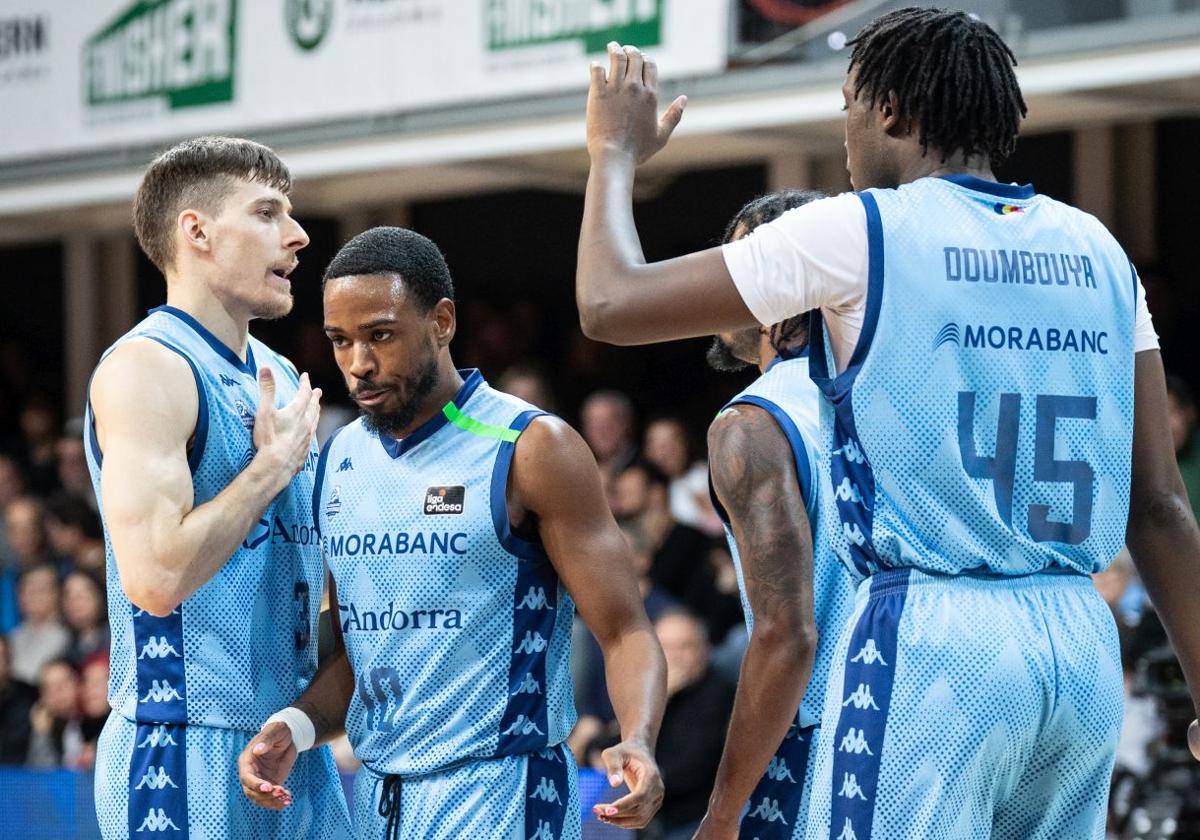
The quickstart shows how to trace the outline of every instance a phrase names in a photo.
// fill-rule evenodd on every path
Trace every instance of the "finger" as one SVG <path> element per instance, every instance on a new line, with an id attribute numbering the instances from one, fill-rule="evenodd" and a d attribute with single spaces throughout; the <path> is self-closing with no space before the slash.
<path id="1" fill-rule="evenodd" d="M 666 142 L 680 122 L 687 103 L 687 96 L 680 96 L 671 103 L 660 119 L 658 134 L 661 144 Z"/>
<path id="2" fill-rule="evenodd" d="M 598 61 L 592 61 L 589 68 L 590 76 L 590 87 L 594 90 L 599 88 L 605 83 L 606 75 L 604 67 L 602 63 Z"/>
<path id="3" fill-rule="evenodd" d="M 275 800 L 269 793 L 264 793 L 246 786 L 244 783 L 242 787 L 244 795 L 256 805 L 273 810 L 279 810 L 284 806 Z"/>
<path id="4" fill-rule="evenodd" d="M 631 85 L 636 85 L 642 83 L 644 60 L 640 50 L 633 46 L 627 46 L 623 48 L 627 58 L 627 67 L 625 81 Z"/>
<path id="5" fill-rule="evenodd" d="M 649 57 L 644 57 L 643 62 L 643 70 L 642 77 L 644 85 L 652 92 L 657 92 L 658 74 L 658 70 L 656 62 Z"/>
<path id="6" fill-rule="evenodd" d="M 268 412 L 274 409 L 275 385 L 275 377 L 270 367 L 264 367 L 259 369 L 258 375 L 260 396 L 258 410 L 260 414 Z"/>
<path id="7" fill-rule="evenodd" d="M 628 64 L 628 56 L 622 48 L 615 41 L 609 43 L 608 48 L 610 63 L 608 79 L 609 86 L 619 85 L 624 79 Z"/>
<path id="8" fill-rule="evenodd" d="M 1188 738 L 1189 748 L 1194 758 L 1200 761 L 1200 723 L 1195 720 L 1190 725 L 1188 731 Z"/>
<path id="9" fill-rule="evenodd" d="M 608 781 L 611 787 L 619 787 L 624 781 L 624 753 L 618 749 L 612 748 L 602 751 L 602 759 L 605 765 L 607 773 Z"/>

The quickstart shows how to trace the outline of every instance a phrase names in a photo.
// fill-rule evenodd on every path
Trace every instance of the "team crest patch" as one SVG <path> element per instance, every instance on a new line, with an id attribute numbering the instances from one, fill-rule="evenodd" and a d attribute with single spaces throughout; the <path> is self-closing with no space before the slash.
<path id="1" fill-rule="evenodd" d="M 429 515 L 462 514 L 464 510 L 465 486 L 460 485 L 456 486 L 437 486 L 428 488 L 425 494 L 424 505 L 424 514 Z"/>
<path id="2" fill-rule="evenodd" d="M 341 510 L 342 504 L 340 498 L 340 493 L 339 488 L 335 486 L 332 493 L 327 502 L 325 511 L 326 516 L 330 518 L 338 514 Z"/>

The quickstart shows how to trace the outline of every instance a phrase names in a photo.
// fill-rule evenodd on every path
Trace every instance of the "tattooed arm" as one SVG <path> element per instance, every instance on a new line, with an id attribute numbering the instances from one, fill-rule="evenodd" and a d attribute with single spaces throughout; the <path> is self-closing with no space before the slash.
<path id="1" fill-rule="evenodd" d="M 795 718 L 812 670 L 816 639 L 813 609 L 812 537 L 792 452 L 784 433 L 767 412 L 753 405 L 737 405 L 721 413 L 710 427 L 708 438 L 713 487 L 730 520 L 741 561 L 747 597 L 754 616 L 754 630 L 742 665 L 730 726 L 708 811 L 697 837 L 736 837 L 741 811 Z"/>

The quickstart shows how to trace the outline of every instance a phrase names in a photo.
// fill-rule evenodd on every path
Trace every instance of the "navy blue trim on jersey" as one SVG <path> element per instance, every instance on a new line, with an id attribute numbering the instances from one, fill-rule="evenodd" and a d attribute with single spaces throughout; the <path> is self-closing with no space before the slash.
<path id="1" fill-rule="evenodd" d="M 792 724 L 750 797 L 746 812 L 741 821 L 738 837 L 742 840 L 791 840 L 793 832 L 805 809 L 805 783 L 810 756 L 818 737 L 818 728 L 814 726 L 801 728 L 794 719 Z"/>
<path id="2" fill-rule="evenodd" d="M 445 426 L 449 421 L 444 412 L 440 410 L 404 438 L 399 440 L 385 433 L 379 434 L 379 440 L 390 457 L 397 458 L 430 437 Z M 484 381 L 481 372 L 477 369 L 459 369 L 459 373 L 463 378 L 464 382 L 452 400 L 455 406 L 461 409 Z"/>
<path id="3" fill-rule="evenodd" d="M 163 312 L 172 315 L 182 321 L 201 337 L 215 352 L 240 371 L 253 377 L 257 377 L 257 369 L 254 358 L 252 347 L 247 343 L 247 359 L 243 362 L 234 351 L 224 344 L 220 340 L 189 313 L 169 305 L 163 305 L 150 310 L 148 314 Z"/>
<path id="4" fill-rule="evenodd" d="M 958 174 L 938 176 L 942 179 L 974 191 L 1012 199 L 1029 199 L 1036 196 L 1036 192 L 1032 184 L 1019 185 L 1015 184 L 1008 184 L 987 180 L 969 175 Z"/>
<path id="5" fill-rule="evenodd" d="M 516 442 L 500 441 L 492 471 L 490 490 L 490 503 L 493 522 L 498 539 L 505 550 L 517 557 L 530 560 L 543 560 L 547 556 L 541 543 L 523 539 L 513 533 L 507 504 L 507 486 Z M 509 426 L 512 431 L 523 432 L 533 420 L 540 416 L 547 416 L 547 412 L 532 408 L 517 416 Z"/>
<path id="6" fill-rule="evenodd" d="M 155 616 L 131 604 L 134 641 L 134 650 L 138 651 L 135 667 L 137 699 L 135 720 L 140 723 L 171 723 L 186 724 L 186 677 L 184 661 L 184 645 L 182 605 L 178 606 L 167 616 Z"/>
<path id="7" fill-rule="evenodd" d="M 93 459 L 98 467 L 102 465 L 103 454 L 98 439 L 95 427 L 95 421 L 94 412 L 89 396 L 86 402 L 86 407 L 85 416 L 87 420 L 87 433 L 86 437 Z"/>
<path id="8" fill-rule="evenodd" d="M 832 802 L 829 840 L 850 837 L 865 840 L 871 838 L 886 725 L 897 667 L 898 631 L 906 599 L 910 569 L 901 569 L 878 574 L 871 579 L 868 602 L 853 631 L 846 656 L 841 708 L 833 738 Z"/>
<path id="9" fill-rule="evenodd" d="M 190 836 L 188 816 L 186 760 L 186 727 L 181 725 L 168 725 L 152 723 L 136 724 L 130 763 L 127 814 L 129 837 L 143 836 L 147 833 L 170 832 L 169 837 L 185 839 Z"/>
<path id="10" fill-rule="evenodd" d="M 342 426 L 335 430 L 330 436 L 321 450 L 315 472 L 311 510 L 318 539 L 321 537 L 320 516 L 320 500 L 329 454 L 337 437 L 347 426 Z"/>
<path id="11" fill-rule="evenodd" d="M 524 793 L 524 840 L 537 840 L 562 837 L 569 799 L 569 782 L 566 761 L 572 760 L 562 744 L 528 755 Z"/>

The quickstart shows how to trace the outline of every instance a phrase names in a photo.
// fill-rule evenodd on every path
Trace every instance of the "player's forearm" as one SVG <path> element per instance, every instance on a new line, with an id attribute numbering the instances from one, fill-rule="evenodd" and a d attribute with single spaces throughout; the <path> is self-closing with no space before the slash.
<path id="1" fill-rule="evenodd" d="M 582 329 L 585 334 L 596 340 L 620 342 L 621 336 L 617 326 L 623 315 L 623 302 L 631 269 L 646 264 L 633 216 L 634 159 L 627 151 L 603 150 L 594 155 L 586 189 L 584 213 L 578 251 L 576 294 Z"/>
<path id="2" fill-rule="evenodd" d="M 606 645 L 602 642 L 606 679 L 611 702 L 621 729 L 622 741 L 639 741 L 653 755 L 665 705 L 666 683 L 666 664 L 650 623 L 644 622 L 621 634 L 616 640 Z"/>
<path id="3" fill-rule="evenodd" d="M 311 683 L 293 704 L 307 715 L 313 723 L 317 745 L 325 743 L 341 735 L 345 730 L 345 720 L 354 688 L 353 675 L 345 649 L 339 646 L 319 668 Z"/>
<path id="4" fill-rule="evenodd" d="M 709 817 L 723 823 L 736 824 L 744 806 L 796 717 L 798 708 L 810 678 L 816 645 L 816 634 L 814 626 L 798 627 L 786 622 L 760 622 L 756 626 L 742 664 L 734 705 L 724 749 L 709 803 Z"/>
<path id="5" fill-rule="evenodd" d="M 1174 489 L 1140 499 L 1135 494 L 1127 531 L 1127 544 L 1143 582 L 1167 632 L 1183 670 L 1200 717 L 1200 622 L 1196 622 L 1196 605 L 1200 603 L 1200 531 L 1180 480 Z"/>

